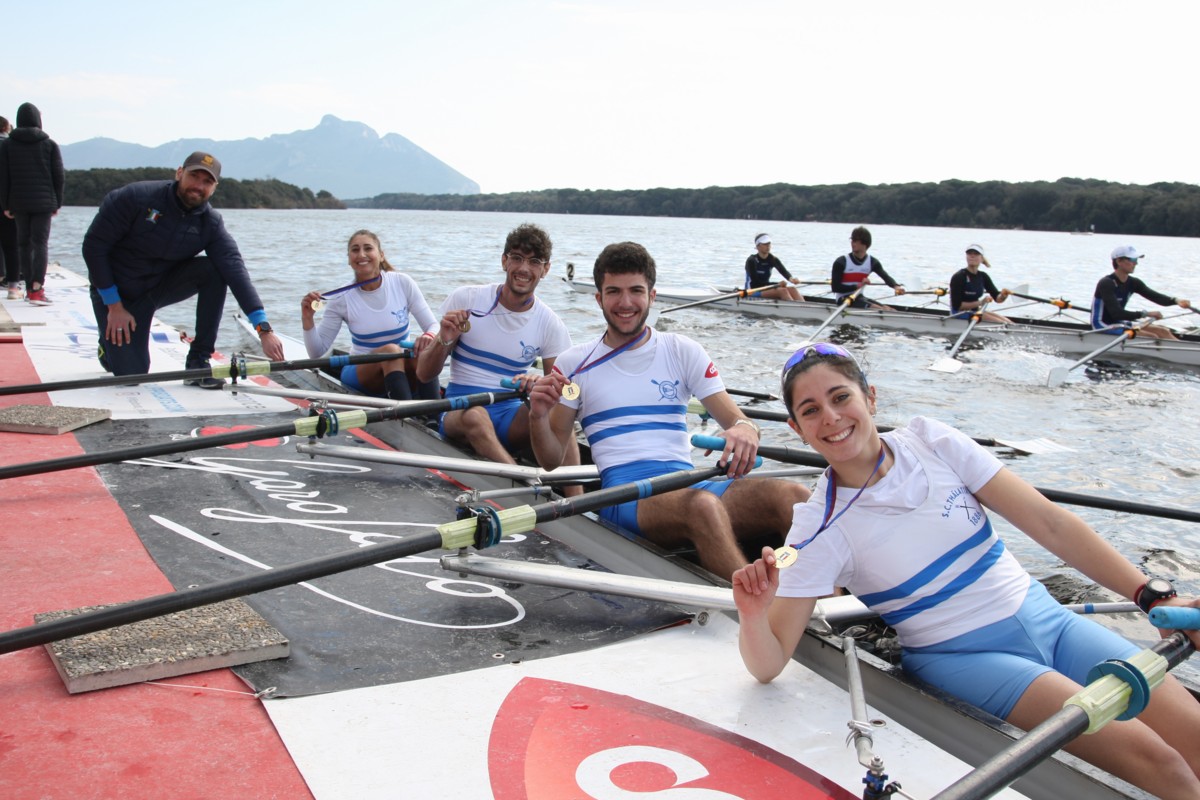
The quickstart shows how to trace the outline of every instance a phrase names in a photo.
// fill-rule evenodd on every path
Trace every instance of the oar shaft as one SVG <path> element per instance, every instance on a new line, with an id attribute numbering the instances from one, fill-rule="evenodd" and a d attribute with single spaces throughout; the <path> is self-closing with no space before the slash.
<path id="1" fill-rule="evenodd" d="M 269 374 L 274 372 L 321 368 L 330 366 L 339 368 L 344 365 L 377 363 L 411 356 L 410 352 L 402 351 L 398 353 L 372 353 L 331 357 L 316 359 L 290 360 L 274 362 L 244 362 L 243 368 L 233 364 L 175 371 L 59 381 L 55 382 L 0 387 L 0 396 L 116 386 L 125 386 L 209 377 L 224 378 Z"/>
<path id="2" fill-rule="evenodd" d="M 0 467 L 0 480 L 104 464 L 251 442 L 291 435 L 304 436 L 322 435 L 321 417 L 313 416 L 277 425 L 149 445 Z M 330 419 L 336 420 L 338 427 L 348 429 L 379 421 L 427 415 L 521 397 L 521 393 L 513 391 L 469 395 L 453 398 L 415 402 L 401 406 L 371 410 L 356 409 L 347 411 L 332 412 Z"/>
<path id="3" fill-rule="evenodd" d="M 1033 487 L 1052 502 L 1172 519 L 1200 524 L 1200 513 L 1189 510 L 1113 499 L 1091 495 L 1039 487 Z M 759 444 L 758 455 L 787 463 L 823 468 L 828 466 L 827 460 L 818 453 L 789 446 Z M 723 448 L 725 440 L 714 436 L 694 435 L 691 439 L 693 446 L 714 450 Z"/>
<path id="4" fill-rule="evenodd" d="M 865 288 L 867 284 L 863 284 L 856 289 L 853 293 L 844 298 L 834 311 L 810 334 L 805 339 L 806 342 L 811 342 L 840 315 L 852 305 Z"/>
<path id="5" fill-rule="evenodd" d="M 765 286 L 739 290 L 716 295 L 695 301 L 662 309 L 658 312 L 661 315 L 728 299 L 748 297 L 779 286 L 779 284 L 770 284 Z"/>
<path id="6" fill-rule="evenodd" d="M 532 506 L 522 506 L 482 516 L 482 521 L 495 520 L 495 525 L 482 535 L 475 517 L 444 523 L 436 531 L 275 568 L 261 573 L 135 601 L 111 608 L 0 633 L 0 654 L 64 639 L 305 581 L 440 548 L 453 549 L 474 545 L 481 548 L 497 542 L 504 533 L 528 532 L 536 524 L 686 487 L 724 472 L 724 467 L 714 466 L 679 471 L 582 495 Z"/>
<path id="7" fill-rule="evenodd" d="M 982 319 L 988 300 L 984 299 L 970 319 L 970 323 L 955 343 L 946 358 L 953 358 L 976 325 Z"/>
<path id="8" fill-rule="evenodd" d="M 1090 311 L 1090 309 L 1077 307 L 1068 301 L 1060 299 L 1050 299 L 1010 290 L 1009 294 L 1016 297 L 1037 302 L 1053 305 L 1061 309 L 1068 309 L 1082 311 Z"/>
<path id="9" fill-rule="evenodd" d="M 718 466 L 711 466 L 669 473 L 649 479 L 611 487 L 573 497 L 568 497 L 538 505 L 533 507 L 537 522 L 545 522 L 639 499 L 690 486 L 696 483 L 722 474 L 725 468 Z"/>
<path id="10" fill-rule="evenodd" d="M 1127 329 L 1118 335 L 1114 336 L 1112 341 L 1099 348 L 1075 362 L 1068 368 L 1068 372 L 1086 363 L 1093 358 L 1116 347 L 1122 343 L 1127 339 L 1131 339 L 1135 333 L 1135 329 Z"/>
<path id="11" fill-rule="evenodd" d="M 213 584 L 156 596 L 97 611 L 14 630 L 0 634 L 0 654 L 90 633 L 281 587 L 357 568 L 433 550 L 443 546 L 443 534 L 434 531 L 383 544 L 378 544 L 269 570 L 258 574 L 221 581 Z"/>

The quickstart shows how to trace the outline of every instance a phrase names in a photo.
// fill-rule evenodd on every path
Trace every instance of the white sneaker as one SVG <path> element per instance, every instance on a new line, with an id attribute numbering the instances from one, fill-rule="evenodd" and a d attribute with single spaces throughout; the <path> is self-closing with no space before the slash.
<path id="1" fill-rule="evenodd" d="M 24 294 L 20 283 L 13 283 L 8 285 L 7 290 L 7 300 L 19 300 L 23 299 Z"/>

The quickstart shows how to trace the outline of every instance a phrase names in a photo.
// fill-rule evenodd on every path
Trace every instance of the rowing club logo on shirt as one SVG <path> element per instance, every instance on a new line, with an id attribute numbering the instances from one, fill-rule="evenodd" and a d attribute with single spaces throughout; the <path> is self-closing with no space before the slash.
<path id="1" fill-rule="evenodd" d="M 152 223 L 156 223 L 160 219 L 162 215 L 160 211 L 150 207 L 147 211 L 146 220 Z"/>
<path id="2" fill-rule="evenodd" d="M 660 395 L 659 399 L 673 401 L 679 399 L 678 387 L 680 380 L 670 381 L 658 381 L 651 378 L 651 383 L 657 387 Z"/>
<path id="3" fill-rule="evenodd" d="M 522 341 L 520 342 L 522 349 L 522 359 L 529 362 L 534 361 L 541 353 L 541 348 L 539 347 L 527 345 Z"/>
<path id="4" fill-rule="evenodd" d="M 710 362 L 707 369 L 705 373 L 705 377 L 710 379 L 718 377 L 718 371 L 713 362 Z"/>
<path id="5" fill-rule="evenodd" d="M 945 501 L 941 516 L 948 519 L 956 509 L 962 509 L 966 516 L 969 524 L 976 525 L 982 517 L 982 512 L 975 499 L 965 486 L 961 486 L 950 492 Z"/>
<path id="6" fill-rule="evenodd" d="M 392 311 L 391 313 L 396 320 L 396 324 L 398 328 L 403 328 L 407 327 L 409 319 L 409 313 L 407 308 Z"/>

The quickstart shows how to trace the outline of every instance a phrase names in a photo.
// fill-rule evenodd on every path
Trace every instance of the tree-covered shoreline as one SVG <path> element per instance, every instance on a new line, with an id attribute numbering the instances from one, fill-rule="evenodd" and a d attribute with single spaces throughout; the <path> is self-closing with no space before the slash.
<path id="1" fill-rule="evenodd" d="M 710 187 L 702 189 L 596 190 L 554 189 L 504 194 L 450 195 L 385 194 L 371 198 L 344 201 L 348 207 L 423 210 L 448 210 L 676 217 L 889 224 L 921 226 L 1016 229 L 1200 237 L 1200 186 L 1181 183 L 1158 183 L 1142 186 L 1087 179 L 1063 178 L 1053 182 L 955 181 L 870 186 L 860 183 L 813 186 L 778 184 L 754 187 Z"/>
<path id="2" fill-rule="evenodd" d="M 216 208 L 233 209 L 345 209 L 345 205 L 326 190 L 314 194 L 311 190 L 273 179 L 257 180 L 242 180 L 223 178 L 210 203 Z M 65 179 L 64 206 L 98 206 L 108 192 L 128 183 L 139 181 L 173 179 L 176 171 L 169 168 L 143 167 L 145 168 L 68 170 Z"/>

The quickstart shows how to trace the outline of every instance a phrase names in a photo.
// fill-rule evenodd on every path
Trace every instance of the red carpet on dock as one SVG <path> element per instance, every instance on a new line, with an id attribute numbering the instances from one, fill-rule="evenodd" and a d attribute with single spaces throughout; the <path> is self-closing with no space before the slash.
<path id="1" fill-rule="evenodd" d="M 31 798 L 128 798 L 132 797 L 213 798 L 302 798 L 311 796 L 261 704 L 229 669 L 172 678 L 169 683 L 193 688 L 140 684 L 69 696 L 44 647 L 0 655 L 0 795 L 8 800 Z M 136 599 L 172 590 L 94 469 L 86 468 L 1 481 L 0 493 L 3 522 L 0 534 L 0 627 L 7 630 L 31 625 L 34 613 Z M 0 465 L 77 455 L 83 452 L 71 433 L 54 436 L 1 432 Z M 1 344 L 5 384 L 35 383 L 39 380 L 21 344 Z M 48 403 L 45 394 L 0 398 L 0 406 Z"/>

